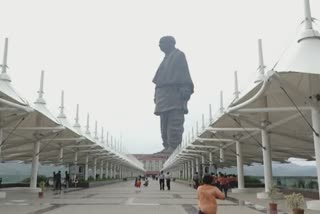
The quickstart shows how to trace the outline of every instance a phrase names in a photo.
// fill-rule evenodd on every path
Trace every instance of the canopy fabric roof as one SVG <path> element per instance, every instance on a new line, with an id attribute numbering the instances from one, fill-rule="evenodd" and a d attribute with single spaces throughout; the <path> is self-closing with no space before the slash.
<path id="1" fill-rule="evenodd" d="M 97 157 L 102 160 L 107 159 L 108 161 L 129 166 L 143 171 L 143 165 L 138 161 L 128 157 L 101 144 L 90 136 L 83 133 L 80 127 L 73 127 L 66 118 L 56 118 L 47 108 L 44 102 L 35 102 L 32 106 L 16 92 L 9 81 L 0 79 L 0 97 L 3 101 L 0 105 L 2 108 L 0 113 L 1 117 L 1 125 L 3 132 L 3 139 L 0 145 L 0 156 L 3 161 L 14 160 L 18 160 L 26 162 L 32 162 L 34 146 L 34 142 L 39 141 L 41 142 L 39 157 L 40 162 L 45 163 L 52 163 L 61 164 L 61 160 L 59 160 L 61 146 L 63 149 L 63 163 L 72 163 L 74 160 L 74 153 L 78 151 L 78 163 L 84 163 L 87 154 L 91 155 L 90 163 L 93 161 L 93 156 Z M 26 108 L 15 108 L 22 106 Z M 11 105 L 12 102 L 17 105 Z"/>
<path id="2" fill-rule="evenodd" d="M 311 117 L 311 107 L 315 107 L 319 108 L 318 102 L 320 99 L 320 44 L 319 33 L 312 29 L 312 35 L 309 28 L 301 33 L 297 42 L 284 55 L 279 61 L 273 70 L 269 71 L 265 76 L 263 80 L 254 82 L 250 88 L 239 98 L 232 101 L 224 112 L 219 114 L 209 125 L 209 127 L 202 131 L 197 138 L 191 140 L 189 144 L 178 147 L 165 164 L 164 168 L 176 167 L 179 163 L 192 158 L 204 156 L 206 164 L 208 163 L 209 155 L 209 151 L 213 153 L 213 162 L 219 166 L 235 166 L 237 157 L 236 146 L 237 141 L 241 143 L 244 163 L 248 164 L 256 162 L 262 162 L 262 150 L 261 129 L 265 128 L 267 130 L 272 150 L 272 160 L 276 161 L 285 162 L 291 157 L 302 158 L 308 160 L 314 160 L 315 153 L 314 149 L 312 124 Z M 220 149 L 223 148 L 224 161 L 220 159 Z"/>

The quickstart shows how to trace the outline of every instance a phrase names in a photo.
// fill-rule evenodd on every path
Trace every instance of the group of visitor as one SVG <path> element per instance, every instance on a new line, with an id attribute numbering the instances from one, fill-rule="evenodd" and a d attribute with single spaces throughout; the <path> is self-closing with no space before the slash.
<path id="1" fill-rule="evenodd" d="M 217 174 L 211 174 L 211 175 L 213 178 L 212 185 L 213 185 L 220 189 L 220 191 L 224 192 L 226 198 L 227 196 L 228 190 L 236 187 L 237 185 L 237 179 L 236 175 L 231 175 L 222 174 L 221 172 Z"/>
<path id="2" fill-rule="evenodd" d="M 220 172 L 216 174 L 212 173 L 209 175 L 208 173 L 204 174 L 207 175 L 211 176 L 213 180 L 212 179 L 211 185 L 216 186 L 220 191 L 224 192 L 226 198 L 228 190 L 233 188 L 237 187 L 237 176 L 233 174 L 231 174 L 227 175 Z M 195 172 L 195 173 L 193 176 L 194 185 L 193 185 L 196 190 L 200 184 L 200 178 L 198 172 Z"/>
<path id="3" fill-rule="evenodd" d="M 165 187 L 165 183 L 166 183 L 167 189 L 168 190 L 170 191 L 171 187 L 171 176 L 170 172 L 167 172 L 166 174 L 162 171 L 161 170 L 159 177 L 160 190 L 165 190 L 164 185 Z"/>
<path id="4" fill-rule="evenodd" d="M 220 199 L 224 200 L 227 196 L 228 190 L 237 186 L 237 175 L 227 175 L 220 172 L 216 174 L 212 173 L 211 174 L 205 173 L 202 179 L 202 185 L 200 179 L 198 172 L 193 175 L 194 187 L 197 190 L 198 198 L 199 214 L 215 214 L 217 210 L 217 206 L 216 199 Z"/>
<path id="5" fill-rule="evenodd" d="M 61 194 L 62 186 L 61 170 L 60 172 L 59 170 L 57 174 L 54 170 L 53 175 L 53 190 L 55 193 L 56 194 Z M 65 189 L 69 188 L 70 180 L 70 176 L 68 172 L 66 170 L 65 172 L 64 185 Z"/>

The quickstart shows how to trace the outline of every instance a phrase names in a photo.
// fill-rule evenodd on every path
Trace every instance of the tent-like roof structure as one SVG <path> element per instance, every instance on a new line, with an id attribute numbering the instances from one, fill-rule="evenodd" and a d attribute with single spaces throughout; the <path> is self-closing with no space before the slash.
<path id="1" fill-rule="evenodd" d="M 38 153 L 40 162 L 44 163 L 63 164 L 78 162 L 85 162 L 88 154 L 91 158 L 90 163 L 95 158 L 99 158 L 99 160 L 107 160 L 112 163 L 119 164 L 135 169 L 139 171 L 144 171 L 143 164 L 134 158 L 121 153 L 103 144 L 103 137 L 102 135 L 101 143 L 96 135 L 93 139 L 89 133 L 89 125 L 87 128 L 87 132 L 83 133 L 77 119 L 75 127 L 71 125 L 63 111 L 64 105 L 64 95 L 62 92 L 61 111 L 57 118 L 55 117 L 46 106 L 46 102 L 43 96 L 43 91 L 44 73 L 42 70 L 39 96 L 35 103 L 31 105 L 22 97 L 17 93 L 11 84 L 11 80 L 6 71 L 7 67 L 7 59 L 8 41 L 6 38 L 4 59 L 0 76 L 0 102 L 1 126 L 0 157 L 2 161 L 14 160 L 18 160 L 26 162 L 31 162 L 34 155 L 34 143 L 38 141 L 41 142 L 40 149 Z M 77 118 L 80 116 L 77 108 Z M 77 160 L 74 159 L 77 155 Z"/>
<path id="2" fill-rule="evenodd" d="M 185 161 L 185 158 L 205 156 L 207 163 L 210 152 L 214 154 L 214 162 L 221 166 L 232 166 L 236 165 L 236 142 L 240 142 L 243 148 L 242 150 L 245 164 L 257 162 L 262 162 L 262 150 L 264 149 L 261 138 L 261 129 L 266 129 L 271 143 L 272 153 L 272 160 L 276 161 L 285 162 L 291 157 L 301 158 L 309 160 L 315 160 L 314 150 L 312 120 L 311 122 L 311 111 L 312 106 L 317 106 L 317 103 L 320 99 L 320 62 L 318 59 L 320 55 L 320 47 L 319 32 L 313 29 L 312 25 L 310 11 L 307 11 L 304 30 L 300 34 L 293 47 L 287 51 L 277 64 L 274 69 L 265 74 L 262 53 L 262 48 L 261 41 L 259 42 L 260 52 L 260 61 L 258 78 L 249 89 L 240 97 L 236 97 L 228 106 L 226 110 L 221 112 L 198 137 L 191 140 L 185 145 L 179 148 L 173 153 L 165 164 L 164 168 L 170 168 L 177 165 L 181 162 Z M 221 160 L 221 150 L 223 150 L 223 160 Z M 235 94 L 239 94 L 236 90 Z"/>

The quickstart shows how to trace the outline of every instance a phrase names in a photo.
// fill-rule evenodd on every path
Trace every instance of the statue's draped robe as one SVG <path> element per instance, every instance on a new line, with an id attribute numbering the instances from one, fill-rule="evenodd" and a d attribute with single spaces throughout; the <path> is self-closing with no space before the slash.
<path id="1" fill-rule="evenodd" d="M 163 141 L 163 145 L 165 148 L 174 149 L 181 143 L 183 131 L 184 115 L 188 113 L 187 103 L 194 88 L 189 71 L 188 65 L 184 53 L 177 49 L 175 49 L 170 54 L 165 57 L 159 67 L 153 80 L 156 86 L 155 93 L 155 114 L 160 116 L 161 124 L 161 133 Z"/>
<path id="2" fill-rule="evenodd" d="M 155 103 L 156 105 L 154 114 L 158 115 L 162 114 L 161 113 L 176 109 L 177 110 L 183 110 L 185 114 L 188 113 L 187 104 L 187 100 L 183 99 L 182 94 L 180 90 L 189 91 L 190 95 L 193 93 L 193 88 L 194 88 L 189 71 L 188 65 L 184 53 L 177 49 L 174 49 L 169 55 L 164 58 L 157 71 L 153 80 L 156 86 L 155 93 Z"/>

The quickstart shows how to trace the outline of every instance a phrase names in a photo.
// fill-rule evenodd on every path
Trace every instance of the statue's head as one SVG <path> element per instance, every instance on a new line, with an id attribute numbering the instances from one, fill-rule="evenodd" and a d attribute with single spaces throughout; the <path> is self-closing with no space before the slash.
<path id="1" fill-rule="evenodd" d="M 167 54 L 168 53 L 170 53 L 174 48 L 175 50 L 175 46 L 176 42 L 174 37 L 172 36 L 165 36 L 161 38 L 159 42 L 159 46 L 161 50 L 162 51 Z"/>

